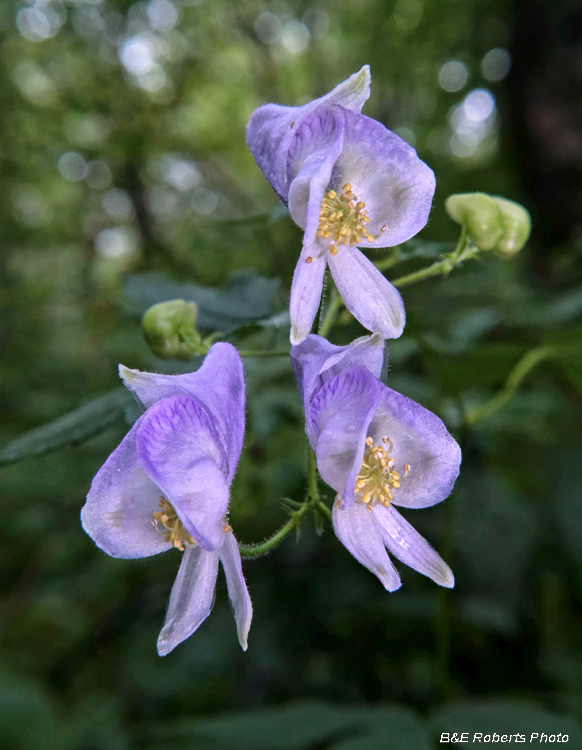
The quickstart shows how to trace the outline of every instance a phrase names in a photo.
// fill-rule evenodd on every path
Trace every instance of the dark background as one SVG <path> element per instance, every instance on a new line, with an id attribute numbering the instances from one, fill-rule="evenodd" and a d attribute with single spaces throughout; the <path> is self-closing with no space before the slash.
<path id="1" fill-rule="evenodd" d="M 310 519 L 272 555 L 243 564 L 255 610 L 247 654 L 240 651 L 223 580 L 219 579 L 214 612 L 189 641 L 161 660 L 154 649 L 180 553 L 127 562 L 102 554 L 79 526 L 79 510 L 95 473 L 137 414 L 115 393 L 77 420 L 77 433 L 43 439 L 19 453 L 41 452 L 61 442 L 79 443 L 18 461 L 5 449 L 0 473 L 0 745 L 9 749 L 164 750 L 178 743 L 187 748 L 435 748 L 440 732 L 569 732 L 571 747 L 582 747 L 582 3 L 562 0 L 56 0 L 0 4 L 0 395 L 4 444 L 118 387 L 117 365 L 173 372 L 180 366 L 150 355 L 139 330 L 139 315 L 152 301 L 183 294 L 183 282 L 213 289 L 206 298 L 207 330 L 226 326 L 220 315 L 242 320 L 284 311 L 302 236 L 274 196 L 245 145 L 245 127 L 253 108 L 269 101 L 298 105 L 324 93 L 368 62 L 372 73 L 372 94 L 363 111 L 405 137 L 435 171 L 438 185 L 430 221 L 389 279 L 431 263 L 442 250 L 452 249 L 458 229 L 444 212 L 444 200 L 451 192 L 484 191 L 522 202 L 533 215 L 532 241 L 510 262 L 489 255 L 441 277 L 402 290 L 409 317 L 403 338 L 390 343 L 388 384 L 438 413 L 463 446 L 464 462 L 453 496 L 439 507 L 407 514 L 452 566 L 458 585 L 449 593 L 409 569 L 402 569 L 403 587 L 392 595 L 339 544 L 329 527 L 318 537 Z M 288 359 L 247 360 L 247 439 L 232 491 L 231 518 L 237 537 L 245 543 L 258 542 L 283 523 L 281 498 L 302 499 L 305 489 L 303 417 Z M 544 346 L 542 358 L 500 411 L 471 427 L 466 415 L 503 389 L 516 363 Z M 244 348 L 288 347 L 287 329 L 246 330 L 230 339 Z M 345 314 L 329 338 L 345 344 L 363 331 Z M 228 305 L 214 295 L 231 279 Z M 476 89 L 485 108 L 470 118 Z"/>

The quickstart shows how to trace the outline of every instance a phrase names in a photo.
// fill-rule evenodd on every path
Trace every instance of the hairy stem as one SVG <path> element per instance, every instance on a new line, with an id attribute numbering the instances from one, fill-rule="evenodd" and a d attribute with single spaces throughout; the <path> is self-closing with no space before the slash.
<path id="1" fill-rule="evenodd" d="M 337 291 L 335 287 L 331 290 L 329 303 L 322 322 L 319 329 L 319 336 L 326 337 L 335 323 L 339 311 L 343 303 L 342 299 Z"/>
<path id="2" fill-rule="evenodd" d="M 317 473 L 315 456 L 312 450 L 308 446 L 307 459 L 308 489 L 306 499 L 297 510 L 293 512 L 289 521 L 270 537 L 258 545 L 251 545 L 239 544 L 239 550 L 242 558 L 258 557 L 271 551 L 295 528 L 299 527 L 305 515 L 311 511 L 317 511 L 328 520 L 331 520 L 331 513 L 320 499 L 317 481 Z"/>

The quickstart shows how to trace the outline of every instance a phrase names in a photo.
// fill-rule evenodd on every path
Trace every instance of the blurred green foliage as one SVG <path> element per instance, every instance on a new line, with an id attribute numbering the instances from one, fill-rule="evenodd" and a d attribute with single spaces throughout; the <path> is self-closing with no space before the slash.
<path id="1" fill-rule="evenodd" d="M 450 594 L 405 568 L 402 589 L 389 596 L 325 529 L 321 538 L 307 526 L 268 557 L 244 563 L 255 611 L 247 654 L 238 646 L 222 580 L 213 613 L 196 634 L 162 661 L 154 652 L 179 554 L 135 561 L 110 560 L 84 534 L 77 518 L 92 477 L 136 415 L 118 389 L 117 364 L 172 373 L 199 366 L 156 361 L 140 336 L 139 316 L 149 304 L 178 296 L 198 303 L 202 328 L 226 331 L 243 349 L 289 347 L 285 304 L 302 236 L 269 188 L 245 145 L 245 125 L 253 109 L 268 100 L 296 105 L 324 93 L 366 63 L 372 67 L 372 95 L 364 110 L 409 140 L 437 174 L 437 192 L 429 224 L 416 241 L 383 256 L 389 279 L 416 270 L 453 247 L 458 227 L 444 213 L 444 199 L 451 193 L 482 191 L 521 202 L 539 219 L 515 166 L 502 65 L 512 34 L 511 4 L 499 0 L 324 0 L 155 0 L 132 3 L 127 0 L 22 1 L 0 4 L 0 227 L 0 366 L 4 463 L 30 456 L 1 470 L 0 488 L 7 515 L 0 532 L 0 634 L 3 656 L 0 678 L 0 746 L 17 749 L 162 750 L 179 745 L 194 748 L 432 748 L 441 731 L 567 732 L 581 748 L 582 696 L 582 443 L 580 431 L 582 377 L 580 252 L 576 242 L 557 249 L 528 246 L 510 263 L 491 257 L 402 290 L 409 318 L 403 338 L 389 343 L 388 384 L 438 413 L 464 446 L 463 470 L 453 497 L 438 507 L 407 515 L 453 566 L 458 585 Z M 246 359 L 249 421 L 244 453 L 233 487 L 231 522 L 243 543 L 259 542 L 286 519 L 279 498 L 301 499 L 305 485 L 303 417 L 288 359 Z M 512 371 L 540 346 L 545 352 L 489 417 L 469 427 L 467 417 L 506 389 Z M 484 89 L 481 105 L 494 107 L 475 129 L 467 118 L 467 96 Z M 344 344 L 362 332 L 346 313 L 331 337 Z M 546 277 L 541 279 L 532 260 L 544 255 Z"/>

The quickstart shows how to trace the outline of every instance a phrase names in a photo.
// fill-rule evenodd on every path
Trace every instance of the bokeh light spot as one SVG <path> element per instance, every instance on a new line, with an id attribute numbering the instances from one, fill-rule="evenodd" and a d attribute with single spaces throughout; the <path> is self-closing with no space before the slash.
<path id="1" fill-rule="evenodd" d="M 507 75 L 511 68 L 511 56 L 508 50 L 501 48 L 494 48 L 485 54 L 481 62 L 481 72 L 484 78 L 489 81 L 496 82 L 503 80 Z"/>
<path id="2" fill-rule="evenodd" d="M 66 179 L 72 182 L 77 182 L 85 178 L 87 171 L 87 163 L 83 156 L 76 152 L 67 152 L 61 156 L 58 162 L 58 168 L 62 176 Z"/>

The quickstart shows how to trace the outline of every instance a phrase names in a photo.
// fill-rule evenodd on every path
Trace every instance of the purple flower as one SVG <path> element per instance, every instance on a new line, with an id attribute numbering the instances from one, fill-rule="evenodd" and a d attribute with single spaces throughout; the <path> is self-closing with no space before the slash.
<path id="1" fill-rule="evenodd" d="M 319 306 L 325 269 L 327 264 L 346 307 L 368 330 L 392 339 L 401 335 L 406 320 L 401 295 L 357 248 L 362 245 L 378 248 L 396 245 L 412 237 L 426 224 L 435 188 L 434 174 L 409 145 L 378 122 L 359 113 L 370 92 L 369 67 L 365 66 L 325 96 L 301 107 L 287 107 L 271 104 L 264 105 L 254 112 L 247 128 L 247 142 L 259 166 L 283 202 L 288 205 L 292 217 L 305 231 L 302 253 L 296 267 L 291 290 L 291 342 L 298 345 L 308 335 Z"/>
<path id="2" fill-rule="evenodd" d="M 313 340 L 320 337 L 310 336 L 303 344 L 293 347 L 292 354 L 300 392 L 304 394 L 314 388 L 309 398 L 304 397 L 306 429 L 311 446 L 316 454 L 318 469 L 322 477 L 337 493 L 333 509 L 333 523 L 336 535 L 353 556 L 376 575 L 388 591 L 392 591 L 400 587 L 400 578 L 385 549 L 403 562 L 443 586 L 452 587 L 455 582 L 451 570 L 435 551 L 398 512 L 394 506 L 409 508 L 429 507 L 443 500 L 450 494 L 459 471 L 461 455 L 458 445 L 439 418 L 423 407 L 382 384 L 374 374 L 360 364 L 352 363 L 362 344 L 346 351 L 343 360 L 330 365 L 332 345 L 320 338 L 317 353 Z M 370 352 L 365 350 L 360 362 L 369 366 Z M 319 368 L 318 382 L 310 375 Z M 378 362 L 371 369 L 378 373 Z"/>
<path id="3" fill-rule="evenodd" d="M 253 609 L 242 572 L 240 553 L 231 528 L 226 522 L 230 487 L 242 448 L 245 418 L 245 390 L 242 363 L 236 349 L 227 343 L 216 343 L 197 372 L 184 375 L 160 375 L 119 367 L 125 384 L 147 409 L 95 476 L 81 514 L 83 528 L 108 555 L 123 558 L 147 557 L 172 548 L 182 550 L 183 557 L 171 595 L 165 623 L 158 640 L 158 653 L 164 656 L 196 630 L 212 610 L 219 559 L 225 571 L 229 596 L 234 609 L 239 641 L 245 651 Z"/>

